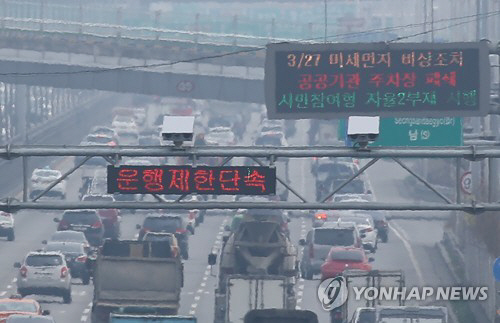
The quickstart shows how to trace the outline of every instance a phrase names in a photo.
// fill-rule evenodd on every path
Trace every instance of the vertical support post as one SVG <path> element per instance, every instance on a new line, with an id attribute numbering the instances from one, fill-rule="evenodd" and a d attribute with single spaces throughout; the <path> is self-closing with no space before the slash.
<path id="1" fill-rule="evenodd" d="M 310 36 L 308 36 L 311 41 L 313 37 L 313 25 L 312 23 L 308 23 L 308 35 Z"/>
<path id="2" fill-rule="evenodd" d="M 16 124 L 16 134 L 20 134 L 24 141 L 24 145 L 28 143 L 28 111 L 28 89 L 26 85 L 20 84 L 15 84 L 15 97 L 16 119 L 17 123 Z"/>
<path id="3" fill-rule="evenodd" d="M 120 7 L 118 7 L 116 13 L 116 19 L 117 31 L 116 36 L 117 38 L 121 38 L 121 33 L 122 15 L 122 8 Z"/>
<path id="4" fill-rule="evenodd" d="M 2 13 L 1 28 L 4 29 L 5 27 L 5 19 L 7 16 L 7 5 L 6 0 L 2 0 L 1 4 L 2 8 Z"/>
<path id="5" fill-rule="evenodd" d="M 155 33 L 155 40 L 158 41 L 160 37 L 160 32 L 158 31 L 159 27 L 159 23 L 161 14 L 161 10 L 156 10 L 155 13 L 154 28 L 157 29 Z"/>
<path id="6" fill-rule="evenodd" d="M 39 28 L 42 33 L 44 30 L 44 6 L 45 8 L 44 2 L 46 1 L 42 0 L 40 2 L 40 26 Z"/>
<path id="7" fill-rule="evenodd" d="M 480 17 L 481 11 L 481 0 L 476 0 L 476 39 L 478 42 L 481 38 L 481 29 L 480 31 L 481 21 Z"/>
<path id="8" fill-rule="evenodd" d="M 434 43 L 434 0 L 431 0 L 431 42 Z"/>
<path id="9" fill-rule="evenodd" d="M 487 38 L 488 38 L 488 21 L 489 23 L 488 14 L 487 16 L 489 8 L 488 4 L 488 1 L 482 0 L 481 8 L 481 12 L 485 14 L 484 16 L 478 17 L 477 17 L 479 22 L 480 21 L 482 22 L 481 35 L 482 37 Z"/>
<path id="10" fill-rule="evenodd" d="M 271 37 L 271 42 L 274 42 L 275 38 L 276 28 L 276 22 L 274 17 L 273 16 L 271 23 L 271 29 L 270 33 Z"/>
<path id="11" fill-rule="evenodd" d="M 423 28 L 423 32 L 424 42 L 427 38 L 427 5 L 427 1 L 429 0 L 424 0 L 424 4 L 423 9 L 424 10 L 423 15 L 423 22 L 424 20 Z"/>
<path id="12" fill-rule="evenodd" d="M 79 0 L 78 14 L 79 18 L 80 25 L 79 28 L 79 34 L 82 34 L 83 32 L 83 11 L 82 0 Z"/>
<path id="13" fill-rule="evenodd" d="M 233 46 L 236 46 L 237 44 L 237 36 L 236 36 L 238 33 L 238 16 L 236 15 L 234 15 L 233 20 L 233 31 L 234 37 L 233 42 Z"/>
<path id="14" fill-rule="evenodd" d="M 324 43 L 328 42 L 327 41 L 328 29 L 328 19 L 327 4 L 327 0 L 324 0 Z"/>
<path id="15" fill-rule="evenodd" d="M 29 187 L 28 182 L 28 158 L 30 157 L 24 156 L 22 157 L 23 171 L 23 202 L 27 202 L 28 200 L 28 191 Z"/>
<path id="16" fill-rule="evenodd" d="M 198 49 L 199 34 L 200 30 L 200 14 L 198 13 L 196 13 L 195 18 L 195 26 L 194 41 L 196 45 L 197 51 Z"/>
<path id="17" fill-rule="evenodd" d="M 456 158 L 456 203 L 459 204 L 461 203 L 461 160 L 460 158 Z"/>

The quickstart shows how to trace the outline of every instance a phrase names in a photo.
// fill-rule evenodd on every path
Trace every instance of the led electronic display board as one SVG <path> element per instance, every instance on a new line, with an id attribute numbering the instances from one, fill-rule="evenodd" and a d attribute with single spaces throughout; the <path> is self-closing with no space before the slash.
<path id="1" fill-rule="evenodd" d="M 375 43 L 309 44 L 295 43 L 271 44 L 267 45 L 265 76 L 266 103 L 269 119 L 338 118 L 355 115 L 371 115 L 399 117 L 414 116 L 426 117 L 439 116 L 476 116 L 486 114 L 489 103 L 490 71 L 488 46 L 486 42 L 469 43 Z"/>
<path id="2" fill-rule="evenodd" d="M 157 166 L 125 166 L 115 167 L 110 165 L 107 169 L 107 179 L 108 193 L 135 194 L 188 194 L 192 193 L 201 194 L 226 195 L 268 195 L 275 194 L 276 178 L 276 169 L 269 167 L 255 167 L 237 166 L 233 167 L 185 166 L 171 166 L 167 165 Z"/>

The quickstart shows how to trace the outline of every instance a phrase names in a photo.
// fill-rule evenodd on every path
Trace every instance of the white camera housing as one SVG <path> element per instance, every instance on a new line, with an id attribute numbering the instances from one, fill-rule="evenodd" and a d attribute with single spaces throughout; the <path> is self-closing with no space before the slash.
<path id="1" fill-rule="evenodd" d="M 161 132 L 162 137 L 164 141 L 172 141 L 177 147 L 181 146 L 185 142 L 192 141 L 193 137 L 195 117 L 193 116 L 164 116 L 163 121 Z"/>
<path id="2" fill-rule="evenodd" d="M 379 136 L 379 131 L 380 117 L 376 116 L 375 117 L 361 116 L 351 116 L 348 120 L 348 126 L 347 135 L 350 140 L 361 148 L 365 148 L 370 142 L 374 142 Z"/>

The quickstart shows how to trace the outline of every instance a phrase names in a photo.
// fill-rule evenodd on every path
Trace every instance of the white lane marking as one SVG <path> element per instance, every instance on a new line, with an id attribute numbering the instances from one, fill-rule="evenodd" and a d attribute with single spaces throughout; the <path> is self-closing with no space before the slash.
<path id="1" fill-rule="evenodd" d="M 203 281 L 200 285 L 201 287 L 205 287 L 206 285 L 205 281 L 204 283 Z M 205 280 L 207 279 L 202 279 Z M 204 278 L 206 278 L 205 276 Z"/>
<path id="2" fill-rule="evenodd" d="M 195 301 L 199 301 L 200 300 L 200 296 L 196 296 L 194 297 Z"/>
<path id="3" fill-rule="evenodd" d="M 206 276 L 204 276 L 203 279 L 205 281 L 209 278 Z M 204 284 L 206 283 L 201 283 Z M 202 284 L 202 286 L 203 286 L 203 285 Z"/>
<path id="4" fill-rule="evenodd" d="M 197 293 L 203 293 L 203 289 L 198 289 Z"/>
<path id="5" fill-rule="evenodd" d="M 86 315 L 82 315 L 81 317 L 81 321 L 84 322 L 88 321 L 87 320 L 87 316 Z"/>
<path id="6" fill-rule="evenodd" d="M 303 295 L 303 291 L 298 291 L 297 294 L 301 299 Z"/>
<path id="7" fill-rule="evenodd" d="M 83 313 L 86 314 L 88 314 L 90 312 L 90 308 L 85 308 L 87 309 L 84 309 Z"/>
<path id="8" fill-rule="evenodd" d="M 415 269 L 419 282 L 419 286 L 424 286 L 424 279 L 419 265 L 418 264 L 417 260 L 412 247 L 408 240 L 404 237 L 402 232 L 404 232 L 402 228 L 398 225 L 395 223 L 389 223 L 389 227 L 403 243 L 404 246 L 407 251 L 411 261 Z"/>
<path id="9" fill-rule="evenodd" d="M 296 308 L 297 310 L 301 310 L 301 307 L 297 305 Z"/>
<path id="10" fill-rule="evenodd" d="M 17 282 L 17 278 L 13 278 L 12 283 L 16 283 Z"/>
<path id="11" fill-rule="evenodd" d="M 0 291 L 0 296 L 4 297 L 2 296 L 6 295 L 7 292 L 6 291 L 2 291 L 1 293 Z"/>
<path id="12" fill-rule="evenodd" d="M 196 307 L 197 309 L 198 304 L 197 303 L 193 303 L 191 306 L 191 308 L 195 309 Z"/>
<path id="13" fill-rule="evenodd" d="M 305 286 L 302 284 L 301 283 L 298 287 L 298 289 L 303 290 Z"/>
<path id="14" fill-rule="evenodd" d="M 420 285 L 420 286 L 424 286 L 424 281 L 422 273 L 415 256 L 412 248 L 411 245 L 408 240 L 403 237 L 403 234 L 398 231 L 398 229 L 404 232 L 400 226 L 395 223 L 389 223 L 388 225 L 389 227 L 403 243 L 404 246 L 408 253 L 413 266 L 415 269 Z M 374 198 L 374 201 L 378 201 L 376 191 L 372 185 L 372 194 Z M 368 178 L 368 173 L 367 176 Z M 370 183 L 371 185 L 371 180 Z"/>
<path id="15" fill-rule="evenodd" d="M 81 291 L 80 294 L 80 296 L 85 296 L 86 295 L 86 291 Z"/>
<path id="16" fill-rule="evenodd" d="M 206 291 L 203 293 L 207 294 L 210 294 L 210 291 Z"/>
<path id="17" fill-rule="evenodd" d="M 195 315 L 196 313 L 196 311 L 192 310 L 189 312 L 189 315 Z"/>
<path id="18" fill-rule="evenodd" d="M 12 285 L 6 285 L 8 286 L 5 288 L 10 289 L 12 288 Z"/>

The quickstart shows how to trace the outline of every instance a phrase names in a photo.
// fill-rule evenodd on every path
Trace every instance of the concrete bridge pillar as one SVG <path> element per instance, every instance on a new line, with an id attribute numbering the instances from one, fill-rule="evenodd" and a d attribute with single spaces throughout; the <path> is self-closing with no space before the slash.
<path id="1" fill-rule="evenodd" d="M 19 84 L 15 85 L 15 95 L 16 129 L 17 129 L 16 134 L 20 134 L 23 139 L 24 144 L 28 144 L 28 107 L 29 101 L 28 95 L 29 91 L 28 90 L 28 86 Z"/>

